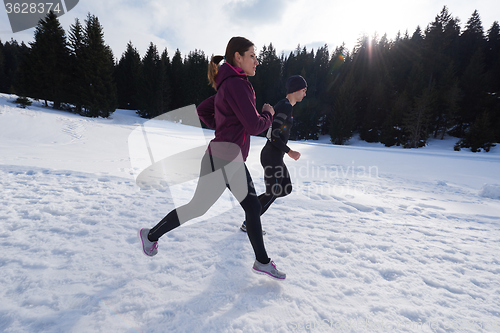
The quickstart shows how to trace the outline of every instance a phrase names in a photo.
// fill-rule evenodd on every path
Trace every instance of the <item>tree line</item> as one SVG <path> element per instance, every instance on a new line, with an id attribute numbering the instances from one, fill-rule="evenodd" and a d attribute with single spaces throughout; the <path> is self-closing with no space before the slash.
<path id="1" fill-rule="evenodd" d="M 487 150 L 500 140 L 500 26 L 496 20 L 485 33 L 478 11 L 472 14 L 462 32 L 459 19 L 452 16 L 446 6 L 423 31 L 419 26 L 412 34 L 399 32 L 393 41 L 386 36 L 361 36 L 353 50 L 347 50 L 344 45 L 338 47 L 330 54 L 327 44 L 313 51 L 299 46 L 288 54 L 278 54 L 272 43 L 259 50 L 257 76 L 250 78 L 256 93 L 258 110 L 265 103 L 275 103 L 285 96 L 285 83 L 288 76 L 300 74 L 308 81 L 307 97 L 294 107 L 294 123 L 291 139 L 318 139 L 320 135 L 330 135 L 333 144 L 344 144 L 357 132 L 364 141 L 415 148 L 424 146 L 429 138 L 444 138 L 445 134 L 457 137 L 456 150 L 469 147 L 472 151 Z M 37 25 L 33 42 L 29 46 L 12 41 L 0 44 L 0 91 L 47 101 L 56 109 L 64 109 L 90 117 L 107 117 L 117 108 L 136 110 L 141 117 L 152 118 L 169 111 L 191 104 L 197 104 L 216 92 L 208 85 L 206 74 L 209 58 L 200 50 L 195 50 L 183 57 L 178 48 L 171 58 L 166 49 L 160 52 L 152 42 L 143 58 L 130 41 L 120 59 L 115 59 L 111 49 L 105 44 L 103 30 L 97 18 L 89 13 L 83 25 L 76 19 L 67 36 L 54 13 L 50 14 Z"/>

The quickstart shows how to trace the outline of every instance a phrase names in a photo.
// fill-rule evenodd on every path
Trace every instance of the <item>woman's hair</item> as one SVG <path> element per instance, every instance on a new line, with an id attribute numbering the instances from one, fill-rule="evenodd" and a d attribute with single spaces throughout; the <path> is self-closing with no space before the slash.
<path id="1" fill-rule="evenodd" d="M 225 53 L 225 56 L 217 55 L 212 57 L 208 67 L 208 79 L 211 86 L 215 89 L 217 89 L 215 80 L 218 72 L 219 64 L 223 59 L 228 63 L 233 66 L 235 66 L 234 59 L 234 55 L 237 51 L 241 56 L 244 56 L 244 53 L 251 47 L 255 45 L 247 39 L 243 37 L 234 37 L 229 40 Z"/>

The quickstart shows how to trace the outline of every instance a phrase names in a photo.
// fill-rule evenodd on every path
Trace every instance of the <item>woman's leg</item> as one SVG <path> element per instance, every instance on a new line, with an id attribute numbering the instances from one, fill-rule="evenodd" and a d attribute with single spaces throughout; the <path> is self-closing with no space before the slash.
<path id="1" fill-rule="evenodd" d="M 189 203 L 175 209 L 166 215 L 148 234 L 148 238 L 151 242 L 155 242 L 166 233 L 178 227 L 182 224 L 192 219 L 200 216 L 206 213 L 211 206 L 215 203 L 222 194 L 226 188 L 226 183 L 221 169 L 214 171 L 211 157 L 209 154 L 205 154 L 202 160 L 199 180 L 193 197 Z"/>
<path id="2" fill-rule="evenodd" d="M 286 274 L 283 272 L 278 270 L 274 262 L 269 258 L 265 249 L 262 233 L 262 228 L 260 218 L 260 213 L 261 207 L 258 198 L 257 198 L 252 180 L 247 168 L 245 167 L 248 189 L 248 194 L 244 200 L 239 202 L 244 209 L 246 214 L 246 219 L 247 233 L 255 253 L 256 259 L 252 268 L 255 273 L 264 274 L 276 279 L 281 280 L 286 279 Z"/>
<path id="3" fill-rule="evenodd" d="M 260 217 L 261 206 L 256 194 L 253 182 L 250 174 L 245 165 L 245 170 L 248 187 L 248 194 L 240 203 L 245 212 L 247 233 L 255 254 L 257 260 L 261 263 L 266 264 L 270 262 L 270 259 L 267 254 L 263 239 L 261 222 Z"/>

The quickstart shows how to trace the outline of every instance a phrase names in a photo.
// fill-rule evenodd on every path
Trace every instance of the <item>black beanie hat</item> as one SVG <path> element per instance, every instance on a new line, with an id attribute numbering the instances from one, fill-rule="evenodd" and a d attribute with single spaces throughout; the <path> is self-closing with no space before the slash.
<path id="1" fill-rule="evenodd" d="M 286 94 L 289 94 L 305 88 L 307 87 L 307 83 L 305 79 L 301 76 L 299 75 L 295 75 L 290 77 L 289 77 L 286 83 Z"/>

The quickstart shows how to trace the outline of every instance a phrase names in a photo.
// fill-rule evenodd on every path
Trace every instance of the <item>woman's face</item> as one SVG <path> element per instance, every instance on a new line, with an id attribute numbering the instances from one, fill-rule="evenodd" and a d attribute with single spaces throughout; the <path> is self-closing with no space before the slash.
<path id="1" fill-rule="evenodd" d="M 255 74 L 257 65 L 259 64 L 256 57 L 255 50 L 254 46 L 251 46 L 244 54 L 242 57 L 237 51 L 235 54 L 235 60 L 236 66 L 240 67 L 248 76 L 254 76 Z"/>

